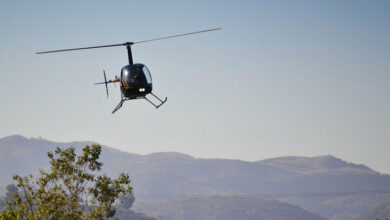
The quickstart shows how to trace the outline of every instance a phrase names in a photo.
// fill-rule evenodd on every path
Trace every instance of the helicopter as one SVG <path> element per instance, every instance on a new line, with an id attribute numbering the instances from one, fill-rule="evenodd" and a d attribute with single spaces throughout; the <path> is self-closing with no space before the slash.
<path id="1" fill-rule="evenodd" d="M 125 101 L 139 99 L 144 99 L 153 105 L 156 109 L 163 105 L 167 101 L 167 97 L 163 100 L 161 99 L 152 92 L 153 88 L 152 83 L 152 77 L 150 72 L 146 65 L 139 63 L 134 63 L 133 60 L 131 48 L 132 45 L 137 44 L 160 40 L 195 34 L 219 30 L 223 28 L 215 28 L 213 29 L 203 30 L 199 31 L 175 35 L 145 40 L 132 42 L 128 42 L 117 44 L 105 45 L 86 47 L 66 49 L 46 51 L 36 52 L 36 54 L 43 54 L 61 52 L 73 51 L 78 50 L 93 49 L 111 47 L 124 46 L 127 48 L 127 52 L 129 64 L 125 66 L 123 66 L 120 73 L 120 77 L 114 76 L 116 78 L 107 80 L 106 74 L 103 69 L 104 82 L 95 83 L 95 85 L 105 84 L 107 96 L 108 99 L 108 84 L 120 82 L 121 98 L 119 103 L 116 107 L 112 112 L 113 114 L 120 109 Z M 158 103 L 153 102 L 145 96 L 150 94 L 160 102 Z"/>

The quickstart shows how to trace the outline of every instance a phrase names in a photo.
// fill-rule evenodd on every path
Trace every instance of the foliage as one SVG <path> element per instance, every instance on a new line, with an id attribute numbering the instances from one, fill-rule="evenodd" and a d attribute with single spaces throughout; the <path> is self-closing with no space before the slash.
<path id="1" fill-rule="evenodd" d="M 116 211 L 113 205 L 115 201 L 119 196 L 126 195 L 131 193 L 130 180 L 127 174 L 121 173 L 117 179 L 112 179 L 104 174 L 102 175 L 97 175 L 103 164 L 98 161 L 101 151 L 101 146 L 97 145 L 93 145 L 84 147 L 81 155 L 77 156 L 75 152 L 75 148 L 71 147 L 63 150 L 57 147 L 54 153 L 48 151 L 48 156 L 50 160 L 50 171 L 46 172 L 41 169 L 37 178 L 30 175 L 23 177 L 16 175 L 14 177 L 19 192 L 14 194 L 12 199 L 8 203 L 8 207 L 0 216 L 0 220 L 11 219 L 103 219 L 113 217 Z"/>

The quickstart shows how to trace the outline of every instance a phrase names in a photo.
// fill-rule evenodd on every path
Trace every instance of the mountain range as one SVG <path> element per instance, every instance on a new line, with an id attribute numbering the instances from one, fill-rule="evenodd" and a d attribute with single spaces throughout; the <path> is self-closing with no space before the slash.
<path id="1" fill-rule="evenodd" d="M 213 196 L 215 197 L 202 197 L 187 199 L 174 200 L 152 204 L 140 204 L 139 211 L 146 213 L 162 220 L 205 220 L 203 219 L 212 220 L 260 220 L 281 220 L 292 219 L 301 220 L 305 219 L 312 220 L 325 220 L 325 218 L 301 209 L 301 208 L 277 201 L 273 200 L 264 200 L 257 198 L 231 196 L 223 197 Z"/>
<path id="2" fill-rule="evenodd" d="M 387 202 L 382 203 L 370 210 L 360 215 L 356 220 L 362 220 L 373 219 L 386 220 L 390 219 L 390 201 L 385 201 Z"/>
<path id="3" fill-rule="evenodd" d="M 384 202 L 390 200 L 390 175 L 379 173 L 364 165 L 351 163 L 330 155 L 311 157 L 282 157 L 250 162 L 238 160 L 216 159 L 199 159 L 180 153 L 170 152 L 141 155 L 124 152 L 103 145 L 102 155 L 103 171 L 111 176 L 115 176 L 121 172 L 126 172 L 130 174 L 136 200 L 135 209 L 155 216 L 159 213 L 163 216 L 170 216 L 155 207 L 176 207 L 176 212 L 180 205 L 191 203 L 200 210 L 204 208 L 201 204 L 208 202 L 198 199 L 206 199 L 214 203 L 217 209 L 221 210 L 226 205 L 222 201 L 227 200 L 237 204 L 242 204 L 246 197 L 249 210 L 255 210 L 258 204 L 268 204 L 264 201 L 278 200 L 280 204 L 298 207 L 310 212 L 333 220 L 342 219 L 352 219 Z M 23 175 L 36 172 L 40 168 L 48 168 L 47 152 L 54 150 L 56 146 L 63 147 L 73 146 L 79 150 L 84 146 L 93 142 L 80 142 L 58 143 L 39 138 L 26 138 L 22 136 L 17 135 L 0 138 L 0 186 L 4 186 L 12 181 L 12 174 Z M 181 203 L 176 201 L 187 201 L 187 203 Z M 222 198 L 220 204 L 217 198 Z"/>

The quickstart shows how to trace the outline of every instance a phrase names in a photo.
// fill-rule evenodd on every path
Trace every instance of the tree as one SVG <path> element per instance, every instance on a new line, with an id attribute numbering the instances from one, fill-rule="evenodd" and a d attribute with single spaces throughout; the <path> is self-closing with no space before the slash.
<path id="1" fill-rule="evenodd" d="M 16 184 L 8 184 L 6 187 L 6 188 L 5 201 L 9 201 L 13 199 L 13 195 L 18 192 L 18 188 L 14 185 Z"/>
<path id="2" fill-rule="evenodd" d="M 14 177 L 19 192 L 14 194 L 12 200 L 8 202 L 8 208 L 0 214 L 0 219 L 103 219 L 113 217 L 116 211 L 113 205 L 116 199 L 120 197 L 131 193 L 130 180 L 127 174 L 121 173 L 117 179 L 112 179 L 104 174 L 100 175 L 95 174 L 100 170 L 103 164 L 98 161 L 101 151 L 101 146 L 97 145 L 83 147 L 81 155 L 77 156 L 73 147 L 67 148 L 63 150 L 57 147 L 54 153 L 48 151 L 48 156 L 50 160 L 50 170 L 47 172 L 41 169 L 37 178 L 30 175 L 23 177 L 16 175 Z"/>
<path id="3" fill-rule="evenodd" d="M 126 209 L 130 209 L 135 201 L 135 198 L 133 193 L 129 193 L 131 194 L 121 196 L 119 199 L 120 203 L 118 205 L 119 208 Z"/>
<path id="4" fill-rule="evenodd" d="M 0 199 L 0 211 L 5 209 L 7 205 L 7 201 L 11 201 L 13 198 L 13 196 L 16 192 L 17 194 L 18 188 L 14 185 L 16 184 L 8 184 L 6 187 L 6 192 L 5 197 L 1 198 Z"/>

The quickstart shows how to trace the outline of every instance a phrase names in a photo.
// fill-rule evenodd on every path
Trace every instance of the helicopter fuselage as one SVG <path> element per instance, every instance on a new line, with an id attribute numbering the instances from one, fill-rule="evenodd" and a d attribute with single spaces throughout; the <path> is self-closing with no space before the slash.
<path id="1" fill-rule="evenodd" d="M 137 99 L 135 98 L 143 97 L 152 92 L 152 80 L 150 72 L 147 67 L 143 64 L 138 63 L 136 64 L 130 64 L 125 66 L 121 69 L 120 88 L 123 95 L 124 96 L 130 99 Z"/>

